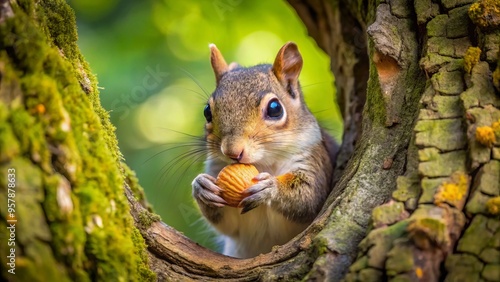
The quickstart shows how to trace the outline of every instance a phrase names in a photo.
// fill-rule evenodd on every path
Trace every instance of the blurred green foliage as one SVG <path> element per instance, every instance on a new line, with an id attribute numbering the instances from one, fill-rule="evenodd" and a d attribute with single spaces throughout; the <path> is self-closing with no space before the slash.
<path id="1" fill-rule="evenodd" d="M 190 181 L 203 170 L 203 159 L 201 155 L 187 153 L 193 140 L 191 136 L 202 136 L 204 127 L 203 108 L 209 95 L 215 87 L 214 78 L 209 62 L 208 43 L 216 43 L 228 62 L 235 61 L 244 66 L 254 65 L 260 63 L 272 63 L 279 48 L 287 41 L 297 42 L 304 59 L 304 66 L 300 77 L 307 103 L 323 125 L 339 140 L 341 132 L 341 123 L 338 110 L 333 101 L 333 78 L 329 70 L 329 59 L 308 36 L 305 28 L 293 10 L 285 1 L 245 0 L 174 1 L 170 0 L 146 1 L 118 0 L 72 0 L 68 3 L 76 10 L 79 33 L 79 46 L 99 81 L 103 106 L 110 111 L 113 124 L 117 126 L 117 134 L 121 150 L 127 163 L 135 170 L 149 200 L 165 222 L 205 246 L 214 247 L 215 237 L 201 218 L 192 198 Z"/>

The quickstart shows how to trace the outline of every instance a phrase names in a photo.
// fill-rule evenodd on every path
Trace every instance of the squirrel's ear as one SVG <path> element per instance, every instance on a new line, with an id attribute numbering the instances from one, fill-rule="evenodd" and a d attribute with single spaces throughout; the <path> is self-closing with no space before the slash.
<path id="1" fill-rule="evenodd" d="M 298 86 L 298 79 L 303 63 L 303 61 L 296 44 L 292 42 L 288 42 L 280 49 L 277 55 L 272 68 L 273 72 L 278 79 L 285 88 L 290 91 L 291 95 L 295 97 Z"/>
<path id="2" fill-rule="evenodd" d="M 218 85 L 221 78 L 223 74 L 229 70 L 229 68 L 225 60 L 220 52 L 217 48 L 215 44 L 210 44 L 209 46 L 211 53 L 211 57 L 210 57 L 212 68 L 214 72 L 216 80 L 216 84 Z"/>

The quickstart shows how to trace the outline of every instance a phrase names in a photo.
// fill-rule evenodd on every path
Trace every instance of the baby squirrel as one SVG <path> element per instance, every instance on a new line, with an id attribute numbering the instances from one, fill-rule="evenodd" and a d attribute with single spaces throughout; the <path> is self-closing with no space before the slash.
<path id="1" fill-rule="evenodd" d="M 284 244 L 306 228 L 318 214 L 331 189 L 333 165 L 338 147 L 331 137 L 322 129 L 306 105 L 298 80 L 303 62 L 296 44 L 289 42 L 280 49 L 273 65 L 266 64 L 245 68 L 233 63 L 228 65 L 215 45 L 210 45 L 211 63 L 216 79 L 216 88 L 204 109 L 205 123 L 205 137 L 208 154 L 205 173 L 198 175 L 192 183 L 192 192 L 203 214 L 208 220 L 224 237 L 224 254 L 235 257 L 246 258 L 270 251 L 273 246 Z M 221 189 L 215 184 L 217 175 L 223 167 L 232 163 L 253 164 L 260 173 L 254 179 L 257 183 L 245 190 L 247 196 L 240 203 L 238 208 L 228 207 L 221 195 Z"/>

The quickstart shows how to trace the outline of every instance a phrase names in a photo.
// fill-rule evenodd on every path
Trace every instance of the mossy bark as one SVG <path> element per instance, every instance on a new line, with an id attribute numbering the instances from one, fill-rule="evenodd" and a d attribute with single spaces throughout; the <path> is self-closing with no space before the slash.
<path id="1" fill-rule="evenodd" d="M 419 281 L 458 280 L 498 281 L 500 269 L 500 109 L 498 4 L 494 1 L 442 0 L 402 1 L 310 1 L 289 0 L 318 44 L 331 56 L 345 127 L 345 133 L 336 171 L 336 185 L 321 214 L 307 230 L 290 242 L 256 258 L 242 260 L 229 258 L 202 248 L 163 223 L 149 209 L 133 173 L 120 162 L 121 158 L 107 113 L 100 106 L 96 84 L 77 48 L 74 15 L 65 3 L 56 1 L 0 1 L 0 200 L 6 203 L 9 167 L 16 169 L 16 214 L 12 218 L 4 206 L 0 206 L 2 236 L 8 221 L 16 220 L 16 276 L 7 273 L 6 256 L 1 257 L 2 278 L 21 281 L 82 280 L 155 280 L 171 281 L 220 280 L 246 281 L 265 280 L 373 281 L 394 280 Z M 7 245 L 1 244 L 1 254 L 8 253 Z"/>
<path id="2" fill-rule="evenodd" d="M 492 72 L 497 66 L 500 35 L 497 22 L 499 9 L 491 8 L 496 5 L 491 1 L 436 1 L 414 1 L 413 7 L 405 6 L 404 1 L 389 1 L 377 4 L 375 22 L 370 25 L 368 32 L 374 43 L 373 49 L 387 55 L 370 30 L 379 21 L 383 23 L 384 11 L 389 11 L 394 18 L 385 25 L 402 30 L 396 20 L 407 19 L 417 43 L 402 52 L 416 52 L 419 56 L 420 69 L 427 76 L 419 81 L 425 83 L 425 88 L 410 95 L 419 100 L 417 121 L 412 128 L 413 141 L 409 145 L 405 173 L 398 177 L 396 188 L 389 202 L 374 209 L 371 229 L 360 244 L 356 259 L 344 281 L 366 281 L 367 273 L 375 275 L 377 280 L 428 281 L 500 281 L 500 272 L 498 240 L 500 233 L 500 222 L 495 204 L 500 192 L 500 168 L 497 154 L 493 153 L 500 144 L 500 135 L 495 136 L 493 126 L 500 118 L 500 94 L 494 87 Z M 385 88 L 382 75 L 387 71 L 380 68 L 376 58 L 372 56 L 381 88 Z M 405 40 L 393 37 L 388 41 L 397 47 Z M 491 127 L 490 135 L 478 131 L 480 127 Z M 397 15 L 404 5 L 410 12 Z M 418 81 L 407 81 L 402 83 L 408 87 Z M 478 17 L 492 22 L 477 21 Z M 403 224 L 403 231 L 395 234 L 395 230 L 400 230 Z M 368 90 L 368 97 L 375 93 Z M 382 36 L 393 33 L 385 31 Z M 411 154 L 412 149 L 419 154 Z M 490 9 L 477 8 L 486 6 Z"/>
<path id="3" fill-rule="evenodd" d="M 143 238 L 134 226 L 124 191 L 125 178 L 133 179 L 129 172 L 122 170 L 121 157 L 108 114 L 100 105 L 96 81 L 82 57 L 76 44 L 77 37 L 74 13 L 64 1 L 4 1 L 0 2 L 0 203 L 0 232 L 1 274 L 2 280 L 15 281 L 141 281 L 154 280 L 155 274 L 148 269 L 146 248 Z M 7 210 L 7 196 L 16 202 L 13 210 Z M 15 245 L 7 245 L 7 239 L 12 237 L 11 232 L 15 234 Z M 13 250 L 15 255 L 15 264 L 8 265 L 12 260 L 7 257 Z"/>

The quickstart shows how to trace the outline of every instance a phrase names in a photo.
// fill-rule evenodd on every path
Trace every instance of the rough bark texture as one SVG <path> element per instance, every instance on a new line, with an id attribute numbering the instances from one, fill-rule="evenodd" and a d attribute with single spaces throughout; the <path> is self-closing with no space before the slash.
<path id="1" fill-rule="evenodd" d="M 494 89 L 492 72 L 497 65 L 500 36 L 498 27 L 499 3 L 492 1 L 481 1 L 471 6 L 473 1 L 430 1 L 415 1 L 413 7 L 406 6 L 406 1 L 390 1 L 378 5 L 375 22 L 369 26 L 368 33 L 373 41 L 373 53 L 391 57 L 399 65 L 389 70 L 377 56 L 372 56 L 382 90 L 393 87 L 391 80 L 405 70 L 404 53 L 420 54 L 419 63 L 427 77 L 424 91 L 416 93 L 420 99 L 419 115 L 413 130 L 413 141 L 410 145 L 406 173 L 397 179 L 397 189 L 393 192 L 391 201 L 373 210 L 373 228 L 360 244 L 357 258 L 346 277 L 345 281 L 376 281 L 387 280 L 410 281 L 500 281 L 500 226 L 498 202 L 500 190 L 500 171 L 498 151 L 500 132 L 500 99 L 498 91 Z M 410 49 L 398 47 L 412 36 L 416 39 Z M 394 112 L 395 98 L 390 96 L 392 107 L 387 112 Z M 407 87 L 414 82 L 405 79 Z M 400 54 L 399 59 L 391 54 Z"/>
<path id="2" fill-rule="evenodd" d="M 154 280 L 169 281 L 253 281 L 257 280 L 370 281 L 396 280 L 413 281 L 500 281 L 500 68 L 498 63 L 500 7 L 497 1 L 484 1 L 474 4 L 467 0 L 363 1 L 289 0 L 320 47 L 331 56 L 338 92 L 338 99 L 345 121 L 345 133 L 336 172 L 336 185 L 321 214 L 309 228 L 290 242 L 256 258 L 242 260 L 229 258 L 202 248 L 165 224 L 148 209 L 133 173 L 122 164 L 108 115 L 100 106 L 96 84 L 77 48 L 74 16 L 66 4 L 58 1 L 0 1 L 0 199 L 7 202 L 7 168 L 16 168 L 16 198 L 24 197 L 17 202 L 15 217 L 0 205 L 1 238 L 5 238 L 6 222 L 16 220 L 16 276 L 7 273 L 7 258 L 1 255 L 1 274 L 4 279 L 26 281 L 105 280 Z M 3 242 L 0 247 L 2 254 L 10 252 Z"/>
<path id="3" fill-rule="evenodd" d="M 0 216 L 0 259 L 1 281 L 89 281 L 93 280 L 110 281 L 142 281 L 153 280 L 155 276 L 148 268 L 144 241 L 129 214 L 129 207 L 123 192 L 124 178 L 129 174 L 120 168 L 120 157 L 113 127 L 110 123 L 108 114 L 100 105 L 96 82 L 78 50 L 75 18 L 72 9 L 63 1 L 11 1 L 1 0 L 0 5 Z M 7 197 L 15 201 L 13 210 L 7 210 Z M 14 245 L 7 245 L 11 235 L 15 235 Z"/>

